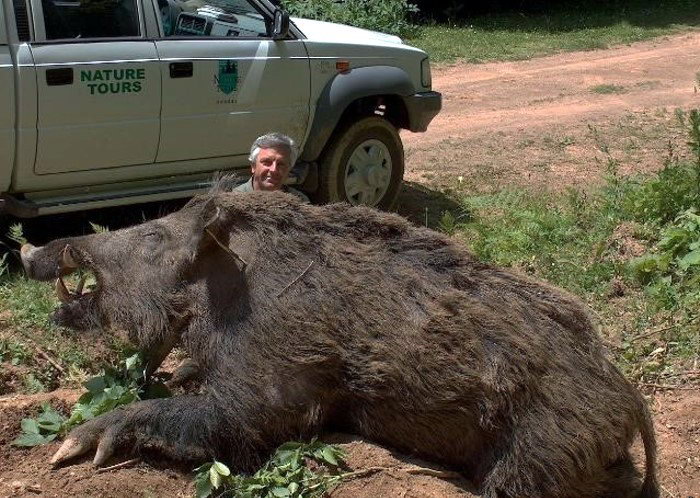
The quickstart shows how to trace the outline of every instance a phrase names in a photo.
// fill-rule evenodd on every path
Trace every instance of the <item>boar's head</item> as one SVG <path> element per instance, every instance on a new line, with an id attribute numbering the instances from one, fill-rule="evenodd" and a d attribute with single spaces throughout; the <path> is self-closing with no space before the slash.
<path id="1" fill-rule="evenodd" d="M 78 330 L 90 328 L 109 328 L 126 331 L 131 341 L 149 357 L 149 371 L 154 370 L 171 349 L 191 317 L 192 310 L 197 308 L 197 297 L 192 284 L 197 278 L 197 267 L 203 264 L 211 266 L 211 261 L 202 263 L 203 255 L 215 250 L 223 251 L 224 246 L 221 240 L 228 241 L 229 235 L 223 228 L 221 211 L 211 196 L 203 196 L 194 199 L 180 211 L 159 219 L 116 231 L 55 240 L 42 247 L 25 244 L 21 249 L 22 262 L 29 277 L 41 281 L 55 280 L 56 290 L 61 304 L 52 317 L 60 325 Z M 62 278 L 79 270 L 88 270 L 95 275 L 96 284 L 91 290 L 83 291 L 81 282 L 75 291 L 70 291 Z M 228 254 L 227 271 L 237 270 L 236 261 Z"/>

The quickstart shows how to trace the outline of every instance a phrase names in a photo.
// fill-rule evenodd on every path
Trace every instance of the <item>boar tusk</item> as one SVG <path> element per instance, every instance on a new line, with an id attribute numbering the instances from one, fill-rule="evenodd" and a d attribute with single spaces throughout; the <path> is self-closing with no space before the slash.
<path id="1" fill-rule="evenodd" d="M 76 289 L 74 293 L 76 296 L 80 296 L 83 294 L 83 290 L 85 282 L 87 277 L 85 275 L 80 278 L 80 279 L 77 285 Z"/>
<path id="2" fill-rule="evenodd" d="M 68 290 L 63 281 L 61 277 L 56 280 L 55 287 L 56 293 L 60 302 L 65 304 L 73 301 L 74 297 Z"/>
<path id="3" fill-rule="evenodd" d="M 79 266 L 75 261 L 72 255 L 72 251 L 70 245 L 67 244 L 62 252 L 61 263 L 61 268 L 64 270 L 76 270 Z"/>

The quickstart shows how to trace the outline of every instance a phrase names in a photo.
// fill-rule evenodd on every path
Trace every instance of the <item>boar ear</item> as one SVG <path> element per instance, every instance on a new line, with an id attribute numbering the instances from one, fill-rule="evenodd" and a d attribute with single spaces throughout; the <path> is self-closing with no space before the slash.
<path id="1" fill-rule="evenodd" d="M 220 207 L 215 205 L 213 201 L 208 201 L 203 210 L 203 215 L 195 228 L 196 232 L 193 238 L 193 256 L 202 255 L 207 250 L 213 248 L 218 248 L 226 252 L 244 268 L 249 264 L 228 245 L 229 234 L 225 227 L 225 212 Z"/>

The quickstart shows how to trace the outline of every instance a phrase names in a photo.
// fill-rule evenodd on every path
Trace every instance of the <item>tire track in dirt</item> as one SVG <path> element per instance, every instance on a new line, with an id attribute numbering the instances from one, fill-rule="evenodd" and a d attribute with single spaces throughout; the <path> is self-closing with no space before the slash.
<path id="1" fill-rule="evenodd" d="M 586 175 L 575 174 L 568 177 L 585 183 L 598 151 L 586 136 L 593 127 L 602 127 L 604 137 L 609 135 L 606 130 L 630 115 L 648 123 L 651 119 L 672 129 L 673 108 L 689 109 L 700 105 L 700 97 L 697 90 L 700 67 L 700 31 L 688 34 L 606 50 L 563 54 L 525 61 L 482 64 L 463 63 L 435 68 L 433 82 L 434 89 L 443 93 L 443 109 L 424 134 L 403 134 L 407 156 L 406 179 L 426 184 L 437 175 L 437 186 L 445 186 L 444 174 L 471 176 L 477 169 L 503 170 L 507 164 L 506 182 L 519 183 L 517 176 L 527 176 L 525 183 L 561 183 L 555 169 L 565 163 L 567 175 L 579 165 Z M 519 142 L 536 141 L 543 136 L 564 136 L 570 137 L 565 145 L 579 145 L 574 158 L 562 153 L 572 150 L 520 150 Z M 647 158 L 634 156 L 629 159 L 643 170 L 654 169 Z M 551 178 L 532 167 L 548 165 L 545 169 Z M 653 153 L 659 148 L 658 143 L 647 148 Z M 461 163 L 454 165 L 454 156 L 460 156 Z M 653 137 L 667 143 L 667 137 Z M 518 164 L 519 170 L 513 171 L 514 164 Z"/>

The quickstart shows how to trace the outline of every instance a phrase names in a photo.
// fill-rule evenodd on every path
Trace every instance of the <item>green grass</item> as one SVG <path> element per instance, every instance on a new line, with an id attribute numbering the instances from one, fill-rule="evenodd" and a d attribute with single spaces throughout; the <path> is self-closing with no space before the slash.
<path id="1" fill-rule="evenodd" d="M 52 286 L 45 283 L 30 280 L 20 273 L 10 273 L 6 271 L 0 278 L 0 308 L 2 312 L 0 328 L 0 363 L 7 363 L 22 370 L 23 391 L 31 393 L 50 390 L 60 386 L 66 387 L 77 386 L 91 373 L 95 373 L 105 366 L 115 362 L 130 351 L 119 339 L 112 337 L 99 338 L 95 333 L 76 333 L 61 329 L 51 323 L 50 316 L 57 304 Z M 50 357 L 63 371 L 59 370 L 42 355 Z"/>
<path id="2" fill-rule="evenodd" d="M 453 61 L 459 58 L 471 62 L 483 62 L 501 60 L 519 60 L 561 52 L 599 49 L 621 44 L 626 44 L 689 30 L 700 25 L 700 11 L 695 3 L 687 0 L 672 0 L 652 2 L 645 0 L 630 0 L 625 6 L 612 7 L 602 1 L 599 6 L 584 8 L 563 8 L 537 14 L 510 13 L 476 17 L 458 24 L 437 24 L 422 26 L 406 41 L 424 50 L 437 62 Z"/>
<path id="3" fill-rule="evenodd" d="M 590 88 L 591 93 L 604 94 L 619 94 L 626 93 L 627 89 L 623 86 L 611 84 L 600 84 L 602 85 L 597 85 Z"/>

